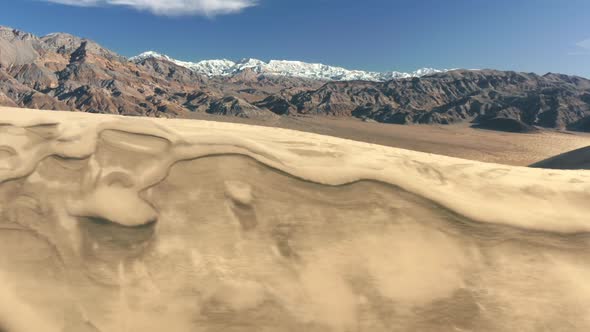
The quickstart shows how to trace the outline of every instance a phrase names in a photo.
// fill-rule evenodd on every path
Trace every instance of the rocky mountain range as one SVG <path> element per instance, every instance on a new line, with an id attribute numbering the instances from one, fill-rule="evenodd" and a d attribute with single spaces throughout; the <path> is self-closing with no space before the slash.
<path id="1" fill-rule="evenodd" d="M 227 61 L 197 63 L 200 69 L 164 56 L 144 56 L 128 59 L 102 47 L 93 41 L 62 33 L 52 34 L 42 37 L 5 27 L 0 27 L 0 105 L 34 108 L 163 117 L 190 117 L 192 112 L 244 117 L 269 117 L 306 115 L 355 117 L 370 121 L 403 124 L 419 123 L 432 124 L 470 122 L 483 128 L 517 131 L 527 131 L 539 127 L 590 131 L 590 79 L 551 73 L 544 75 L 492 70 L 455 70 L 388 79 L 382 82 L 376 79 L 360 80 L 333 72 L 332 66 L 325 70 L 299 62 L 259 62 L 251 60 L 236 63 Z M 305 71 L 305 75 L 284 74 Z"/>
<path id="2" fill-rule="evenodd" d="M 330 82 L 317 89 L 298 93 L 290 99 L 281 99 L 271 96 L 255 104 L 281 114 L 302 113 L 340 115 L 370 119 L 380 122 L 402 124 L 416 123 L 433 124 L 447 124 L 465 121 L 485 122 L 497 118 L 509 118 L 529 125 L 552 128 L 584 128 L 586 119 L 590 114 L 590 80 L 578 77 L 555 74 L 538 75 L 527 73 L 506 72 L 493 70 L 457 70 L 444 73 L 439 73 L 420 78 L 393 80 L 383 83 L 361 82 Z"/>

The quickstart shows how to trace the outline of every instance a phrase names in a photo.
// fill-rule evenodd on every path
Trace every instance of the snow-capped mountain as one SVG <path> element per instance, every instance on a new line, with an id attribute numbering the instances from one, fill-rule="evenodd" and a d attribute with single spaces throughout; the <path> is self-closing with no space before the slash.
<path id="1" fill-rule="evenodd" d="M 395 71 L 389 72 L 372 72 L 356 70 L 351 70 L 340 67 L 331 66 L 315 63 L 307 63 L 299 61 L 279 60 L 271 60 L 267 62 L 255 59 L 246 59 L 236 62 L 227 59 L 215 60 L 205 60 L 197 62 L 189 62 L 177 60 L 161 54 L 152 51 L 148 51 L 134 57 L 129 60 L 138 63 L 147 59 L 152 58 L 166 60 L 174 63 L 180 66 L 188 68 L 196 72 L 210 77 L 219 76 L 233 76 L 248 69 L 258 74 L 305 78 L 330 81 L 350 81 L 355 80 L 378 81 L 385 81 L 400 78 L 419 77 L 435 73 L 446 71 L 429 68 L 422 68 L 410 73 L 399 72 Z"/>

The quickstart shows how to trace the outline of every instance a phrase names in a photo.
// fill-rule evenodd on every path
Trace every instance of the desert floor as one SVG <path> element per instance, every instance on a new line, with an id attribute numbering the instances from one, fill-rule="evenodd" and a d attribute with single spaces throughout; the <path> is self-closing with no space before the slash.
<path id="1" fill-rule="evenodd" d="M 0 332 L 92 332 L 266 332 L 525 331 L 590 331 L 590 204 L 590 171 L 540 169 L 487 163 L 278 128 L 195 120 L 134 118 L 77 113 L 8 109 L 0 109 Z M 496 135 L 495 150 L 512 136 L 465 130 L 466 135 Z M 424 146 L 434 149 L 437 140 L 430 136 Z M 474 142 L 465 150 L 476 151 L 478 142 Z"/>
<path id="2" fill-rule="evenodd" d="M 542 130 L 536 133 L 512 133 L 471 128 L 469 124 L 445 125 L 405 125 L 383 124 L 352 119 L 329 117 L 284 117 L 269 119 L 246 119 L 222 116 L 206 115 L 192 115 L 197 119 L 250 124 L 283 128 L 320 134 L 400 148 L 473 160 L 520 166 L 525 166 L 562 153 L 590 145 L 590 134 L 578 132 L 550 130 Z"/>

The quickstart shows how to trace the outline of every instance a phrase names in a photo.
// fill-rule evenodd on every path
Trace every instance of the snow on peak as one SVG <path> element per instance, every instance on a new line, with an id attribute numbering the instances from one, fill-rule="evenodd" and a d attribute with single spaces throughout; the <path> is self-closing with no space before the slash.
<path id="1" fill-rule="evenodd" d="M 277 76 L 296 77 L 330 81 L 348 81 L 355 80 L 378 81 L 384 81 L 401 78 L 419 77 L 445 71 L 431 68 L 423 68 L 410 73 L 394 72 L 372 72 L 356 70 L 351 70 L 340 67 L 332 66 L 316 63 L 308 63 L 299 61 L 285 60 L 270 60 L 268 63 L 257 59 L 248 58 L 235 62 L 226 59 L 214 60 L 205 60 L 197 62 L 188 62 L 177 60 L 156 52 L 149 51 L 133 57 L 129 60 L 138 63 L 150 58 L 169 61 L 178 65 L 192 70 L 196 72 L 210 77 L 221 76 L 233 76 L 245 70 L 250 70 L 258 74 L 273 76 Z"/>
<path id="2" fill-rule="evenodd" d="M 167 56 L 156 52 L 154 51 L 147 51 L 135 56 L 130 58 L 129 60 L 133 62 L 138 63 L 142 61 L 150 58 L 161 59 L 170 60 L 174 60 Z"/>
<path id="3" fill-rule="evenodd" d="M 175 64 L 192 70 L 198 73 L 204 74 L 208 76 L 228 76 L 233 74 L 232 68 L 236 67 L 236 63 L 232 61 L 224 59 L 214 60 L 205 60 L 198 62 L 189 62 L 177 60 L 165 55 L 152 51 L 148 51 L 130 58 L 129 60 L 135 63 L 139 63 L 149 58 L 169 61 Z"/>
<path id="4" fill-rule="evenodd" d="M 433 74 L 438 73 L 443 71 L 432 68 L 422 68 L 417 70 L 413 73 L 416 76 L 424 76 Z"/>

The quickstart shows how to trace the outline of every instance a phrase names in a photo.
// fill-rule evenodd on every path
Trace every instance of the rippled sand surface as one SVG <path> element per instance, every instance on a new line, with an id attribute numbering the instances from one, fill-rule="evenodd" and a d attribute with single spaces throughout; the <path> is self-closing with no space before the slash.
<path id="1" fill-rule="evenodd" d="M 2 109 L 0 113 L 0 330 L 9 332 L 256 331 L 590 331 L 590 172 L 545 170 L 482 163 L 281 129 L 202 121 L 131 118 L 71 113 Z"/>

